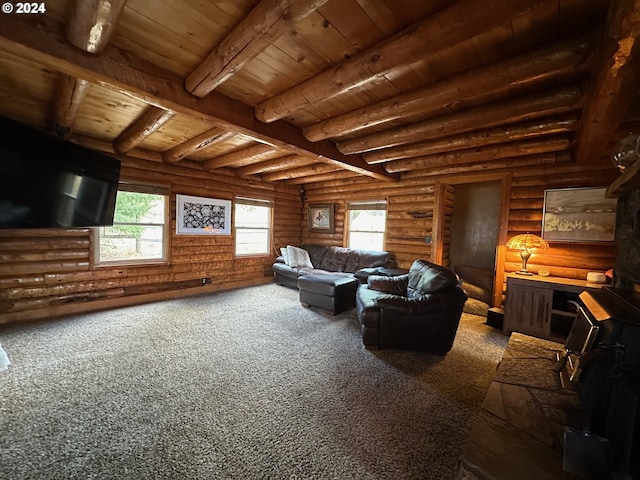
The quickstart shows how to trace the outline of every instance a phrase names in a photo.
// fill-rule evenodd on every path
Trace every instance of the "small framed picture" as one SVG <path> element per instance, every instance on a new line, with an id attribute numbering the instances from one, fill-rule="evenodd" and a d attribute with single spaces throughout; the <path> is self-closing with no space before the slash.
<path id="1" fill-rule="evenodd" d="M 309 231 L 313 232 L 328 233 L 334 233 L 334 204 L 317 204 L 308 206 Z"/>
<path id="2" fill-rule="evenodd" d="M 231 201 L 227 200 L 191 196 L 178 194 L 176 197 L 176 234 L 199 235 L 231 235 Z"/>

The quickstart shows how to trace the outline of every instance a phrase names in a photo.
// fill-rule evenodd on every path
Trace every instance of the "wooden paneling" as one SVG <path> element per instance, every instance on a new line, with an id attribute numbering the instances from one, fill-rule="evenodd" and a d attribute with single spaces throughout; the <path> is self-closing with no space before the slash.
<path id="1" fill-rule="evenodd" d="M 185 295 L 190 295 L 271 281 L 271 268 L 275 251 L 265 256 L 235 257 L 233 236 L 179 236 L 175 234 L 175 193 L 232 199 L 236 195 L 270 199 L 274 201 L 273 219 L 274 245 L 299 244 L 301 239 L 302 204 L 296 188 L 272 185 L 204 172 L 194 175 L 192 169 L 128 158 L 123 164 L 121 175 L 128 180 L 154 181 L 171 186 L 170 248 L 168 264 L 133 266 L 110 266 L 94 267 L 90 259 L 92 230 L 85 229 L 0 230 L 0 323 L 52 317 L 60 315 Z"/>
<path id="2" fill-rule="evenodd" d="M 405 175 L 399 184 L 390 185 L 382 182 L 370 181 L 353 183 L 345 180 L 306 185 L 307 200 L 305 204 L 325 202 L 332 198 L 345 198 L 335 205 L 339 207 L 351 199 L 375 196 L 388 199 L 386 249 L 394 253 L 400 266 L 407 269 L 416 258 L 432 259 L 432 251 L 442 251 L 441 263 L 446 264 L 448 256 L 447 236 L 451 231 L 447 227 L 452 210 L 451 205 L 456 190 L 452 185 L 466 181 L 483 181 L 484 175 L 479 175 L 475 180 L 459 168 L 457 175 L 437 176 L 430 175 L 428 171 L 415 171 Z M 588 167 L 565 162 L 552 165 L 535 165 L 516 170 L 504 169 L 495 170 L 495 174 L 512 174 L 512 180 L 506 198 L 510 198 L 507 238 L 525 232 L 540 234 L 542 217 L 544 190 L 548 188 L 563 188 L 583 186 L 607 186 L 618 174 L 606 160 Z M 588 271 L 603 271 L 614 267 L 616 252 L 614 244 L 553 243 L 548 251 L 534 253 L 527 267 L 535 273 L 540 265 L 549 268 L 551 275 L 566 278 L 585 279 Z M 304 242 L 343 245 L 344 212 L 343 208 L 336 208 L 336 224 L 341 226 L 333 236 L 308 232 L 305 223 L 302 234 Z M 498 250 L 505 259 L 498 266 L 497 278 L 502 279 L 503 275 L 520 269 L 521 264 L 518 252 L 507 250 L 500 244 Z M 435 181 L 446 185 L 441 209 L 445 218 L 438 218 Z M 433 225 L 443 221 L 442 238 L 437 235 Z M 429 246 L 423 240 L 430 235 L 435 243 Z"/>

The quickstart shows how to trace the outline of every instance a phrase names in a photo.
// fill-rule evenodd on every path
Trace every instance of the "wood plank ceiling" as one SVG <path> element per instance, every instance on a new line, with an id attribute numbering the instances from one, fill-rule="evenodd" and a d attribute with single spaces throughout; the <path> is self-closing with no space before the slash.
<path id="1" fill-rule="evenodd" d="M 539 163 L 600 161 L 622 135 L 640 127 L 638 36 L 640 31 L 640 0 L 153 0 L 47 0 L 45 14 L 0 15 L 0 113 L 55 132 L 77 142 L 103 151 L 267 181 L 297 184 L 364 175 L 391 181 L 414 169 L 506 168 Z"/>

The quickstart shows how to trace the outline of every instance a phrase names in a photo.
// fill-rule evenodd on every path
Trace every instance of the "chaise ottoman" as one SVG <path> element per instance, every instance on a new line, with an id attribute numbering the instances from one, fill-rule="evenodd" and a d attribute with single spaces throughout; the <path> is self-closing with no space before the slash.
<path id="1" fill-rule="evenodd" d="M 355 307 L 355 294 L 359 284 L 358 280 L 351 276 L 335 274 L 316 273 L 312 273 L 298 277 L 297 284 L 299 291 L 300 302 L 306 307 L 312 306 L 321 308 L 332 312 L 333 316 L 337 314 Z"/>

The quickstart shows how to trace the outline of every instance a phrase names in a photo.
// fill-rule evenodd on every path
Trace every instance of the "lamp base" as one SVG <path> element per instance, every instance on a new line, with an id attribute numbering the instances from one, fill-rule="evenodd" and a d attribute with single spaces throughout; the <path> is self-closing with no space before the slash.
<path id="1" fill-rule="evenodd" d="M 515 272 L 515 273 L 521 275 L 532 276 L 533 274 L 533 273 L 526 270 L 520 270 Z"/>

